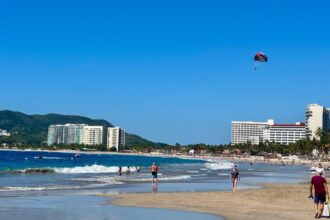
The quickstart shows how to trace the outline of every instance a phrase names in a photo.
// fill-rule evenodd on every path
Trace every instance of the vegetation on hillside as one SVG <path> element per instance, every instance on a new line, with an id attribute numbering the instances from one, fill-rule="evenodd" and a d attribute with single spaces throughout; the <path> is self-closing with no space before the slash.
<path id="1" fill-rule="evenodd" d="M 105 120 L 99 120 L 91 119 L 87 117 L 72 115 L 49 114 L 43 115 L 29 115 L 19 112 L 5 110 L 0 112 L 0 129 L 6 130 L 12 134 L 10 137 L 0 137 L 0 144 L 5 143 L 11 146 L 23 146 L 27 147 L 48 148 L 46 144 L 47 140 L 48 127 L 52 124 L 67 124 L 65 123 L 82 124 L 95 125 L 107 127 L 114 127 L 111 123 Z M 126 143 L 128 147 L 134 145 L 143 145 L 147 146 L 151 145 L 156 146 L 163 144 L 154 143 L 138 136 L 126 133 Z M 74 145 L 69 147 L 75 149 L 79 148 L 83 148 L 86 146 Z M 57 148 L 67 147 L 68 149 L 68 146 L 56 145 Z M 98 149 L 105 147 L 103 146 L 99 146 Z"/>

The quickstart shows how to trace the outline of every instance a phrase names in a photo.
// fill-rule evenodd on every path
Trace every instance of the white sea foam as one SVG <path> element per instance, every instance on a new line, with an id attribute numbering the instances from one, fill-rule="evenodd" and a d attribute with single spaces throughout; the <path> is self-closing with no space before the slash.
<path id="1" fill-rule="evenodd" d="M 78 189 L 92 187 L 92 186 L 81 187 L 81 186 L 47 186 L 42 186 L 38 187 L 4 187 L 0 188 L 0 191 L 35 191 L 52 190 L 61 190 L 74 189 Z"/>
<path id="2" fill-rule="evenodd" d="M 220 170 L 231 169 L 234 165 L 233 163 L 229 162 L 218 161 L 214 161 L 210 160 L 208 164 L 207 162 L 205 165 L 208 169 L 213 170 Z"/>
<path id="3" fill-rule="evenodd" d="M 186 171 L 189 173 L 199 173 L 199 171 Z"/>
<path id="4" fill-rule="evenodd" d="M 164 180 L 166 181 L 177 180 L 191 179 L 190 178 L 192 177 L 189 175 L 181 175 L 183 176 L 179 176 L 165 177 L 165 176 L 158 179 L 165 181 Z"/>
<path id="5" fill-rule="evenodd" d="M 123 184 L 123 183 L 116 180 L 119 179 L 115 177 L 99 176 L 94 176 L 96 177 L 86 178 L 71 178 L 72 181 L 89 182 L 96 182 L 105 183 L 109 185 L 119 184 Z"/>
<path id="6" fill-rule="evenodd" d="M 171 181 L 182 180 L 189 179 L 192 177 L 189 175 L 183 175 L 179 176 L 166 176 L 158 177 L 158 180 L 163 181 Z M 151 180 L 151 176 L 147 178 L 140 178 L 128 179 L 124 181 L 142 182 L 149 182 Z"/>
<path id="7" fill-rule="evenodd" d="M 99 165 L 93 164 L 95 165 L 88 166 L 84 166 L 68 168 L 52 168 L 54 169 L 56 173 L 74 174 L 83 173 L 114 173 L 118 172 L 119 168 L 120 167 L 114 166 L 106 167 L 108 166 Z M 137 171 L 135 167 L 132 167 L 129 169 L 133 172 Z M 128 167 L 122 167 L 122 172 L 126 172 L 127 168 Z"/>
<path id="8" fill-rule="evenodd" d="M 25 187 L 2 187 L 1 186 L 0 191 L 33 191 L 54 190 L 62 190 L 79 189 L 83 189 L 97 187 L 102 187 L 110 185 L 123 184 L 123 183 L 116 180 L 116 178 L 112 177 L 93 177 L 91 178 L 74 178 L 70 179 L 73 181 L 90 182 L 93 184 L 89 184 L 84 186 L 80 185 L 74 186 L 55 186 Z"/>

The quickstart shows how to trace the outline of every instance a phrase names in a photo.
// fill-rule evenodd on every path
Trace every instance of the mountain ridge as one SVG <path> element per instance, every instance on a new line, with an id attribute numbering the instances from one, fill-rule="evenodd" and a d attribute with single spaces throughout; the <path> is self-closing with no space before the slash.
<path id="1" fill-rule="evenodd" d="M 6 130 L 12 134 L 10 137 L 0 137 L 0 143 L 8 143 L 10 144 L 15 143 L 17 144 L 38 145 L 46 143 L 48 130 L 49 125 L 54 124 L 65 124 L 70 123 L 75 124 L 84 124 L 108 127 L 114 127 L 109 121 L 102 119 L 93 119 L 85 116 L 75 115 L 66 115 L 54 113 L 43 114 L 31 114 L 31 115 L 16 111 L 6 110 L 0 110 L 0 129 Z M 166 146 L 166 144 L 153 142 L 139 136 L 135 134 L 126 133 L 126 143 L 127 147 L 139 145 L 144 146 Z"/>

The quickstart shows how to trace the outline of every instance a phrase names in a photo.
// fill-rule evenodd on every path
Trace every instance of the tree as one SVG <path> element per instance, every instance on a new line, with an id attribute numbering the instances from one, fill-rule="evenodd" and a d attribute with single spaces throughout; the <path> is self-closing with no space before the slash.
<path id="1" fill-rule="evenodd" d="M 115 147 L 111 147 L 110 150 L 112 152 L 116 152 L 117 150 L 117 148 Z"/>

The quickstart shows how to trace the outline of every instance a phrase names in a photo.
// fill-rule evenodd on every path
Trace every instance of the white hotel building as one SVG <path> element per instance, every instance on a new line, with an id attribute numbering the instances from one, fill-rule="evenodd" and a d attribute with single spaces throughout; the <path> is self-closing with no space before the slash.
<path id="1" fill-rule="evenodd" d="M 266 122 L 239 121 L 232 121 L 231 140 L 231 145 L 246 143 L 250 142 L 252 144 L 256 145 L 262 142 L 267 142 L 265 141 L 273 142 L 281 144 L 287 144 L 294 143 L 299 140 L 305 138 L 305 126 L 303 123 L 289 124 L 275 124 L 273 119 Z"/>
<path id="2" fill-rule="evenodd" d="M 274 125 L 274 120 L 268 120 L 268 122 L 263 122 L 243 121 L 232 121 L 231 136 L 231 144 L 233 145 L 250 142 L 252 144 L 256 145 L 262 142 L 263 135 L 263 131 L 266 127 L 267 125 L 273 123 Z"/>
<path id="3" fill-rule="evenodd" d="M 263 131 L 263 139 L 264 143 L 265 141 L 277 143 L 284 145 L 286 145 L 297 142 L 299 140 L 304 139 L 306 138 L 305 125 L 306 124 L 302 123 L 297 122 L 296 124 L 277 124 L 267 125 L 265 129 Z"/>
<path id="4" fill-rule="evenodd" d="M 115 147 L 118 152 L 120 148 L 125 146 L 125 131 L 122 129 L 118 127 L 113 127 L 115 128 L 108 128 L 107 144 L 107 148 L 109 149 Z"/>
<path id="5" fill-rule="evenodd" d="M 47 141 L 48 145 L 57 144 L 63 144 L 67 145 L 74 144 L 97 145 L 101 145 L 103 141 L 103 126 L 89 126 L 85 124 L 67 124 L 63 125 L 50 125 L 48 129 L 48 137 Z"/>
<path id="6" fill-rule="evenodd" d="M 89 146 L 94 145 L 101 145 L 103 142 L 103 126 L 84 126 L 82 130 L 81 131 L 81 139 L 80 144 L 89 145 Z"/>
<path id="7" fill-rule="evenodd" d="M 306 134 L 307 138 L 311 139 L 319 139 L 319 138 L 316 134 L 318 129 L 320 129 L 324 132 L 325 132 L 329 131 L 330 127 L 330 109 L 320 105 L 316 104 L 311 104 L 307 106 L 306 115 Z"/>

